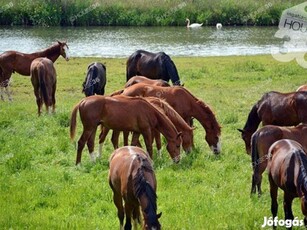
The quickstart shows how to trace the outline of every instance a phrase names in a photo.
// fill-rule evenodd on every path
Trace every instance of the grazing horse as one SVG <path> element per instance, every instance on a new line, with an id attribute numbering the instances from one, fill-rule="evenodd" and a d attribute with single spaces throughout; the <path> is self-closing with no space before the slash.
<path id="1" fill-rule="evenodd" d="M 171 157 L 175 163 L 179 163 L 180 157 L 181 133 L 178 133 L 175 127 L 171 121 L 148 102 L 141 98 L 120 97 L 114 98 L 105 96 L 95 95 L 81 100 L 74 108 L 71 115 L 70 132 L 71 139 L 74 139 L 76 128 L 76 119 L 77 111 L 79 110 L 81 120 L 83 124 L 83 132 L 78 142 L 78 146 L 76 164 L 81 163 L 81 154 L 86 142 L 93 161 L 95 157 L 93 152 L 94 148 L 94 142 L 97 126 L 100 125 L 108 129 L 111 129 L 119 131 L 133 131 L 143 135 L 146 147 L 151 157 L 152 155 L 152 146 L 153 130 L 156 129 L 164 135 L 167 140 L 167 149 Z"/>
<path id="2" fill-rule="evenodd" d="M 177 131 L 182 133 L 182 146 L 184 150 L 186 153 L 190 153 L 192 149 L 193 145 L 193 131 L 194 129 L 190 127 L 176 111 L 166 102 L 165 101 L 155 97 L 145 97 L 144 99 L 146 100 L 154 106 L 162 113 L 166 115 L 176 127 Z M 158 152 L 159 155 L 161 155 L 161 145 L 160 132 L 156 130 L 154 130 L 154 137 L 156 141 Z M 114 149 L 118 148 L 118 142 L 119 132 L 113 131 L 112 140 L 114 148 Z M 108 130 L 104 129 L 103 129 L 101 134 L 100 135 L 100 140 L 105 140 Z M 125 133 L 124 138 L 124 145 L 128 145 L 128 136 L 129 132 L 123 132 Z M 99 156 L 101 155 L 102 145 L 101 141 L 100 143 L 99 152 Z M 114 96 L 115 98 L 119 96 Z"/>
<path id="3" fill-rule="evenodd" d="M 42 51 L 37 52 L 29 54 L 27 54 L 15 51 L 6 51 L 0 55 L 0 90 L 1 98 L 3 101 L 3 89 L 5 86 L 9 100 L 12 100 L 8 87 L 9 80 L 11 77 L 12 73 L 16 72 L 22 75 L 26 76 L 30 76 L 30 67 L 33 60 L 40 57 L 45 57 L 49 59 L 53 62 L 57 60 L 60 55 L 64 57 L 68 62 L 69 58 L 69 50 L 68 45 L 64 42 L 58 42 L 54 45 Z"/>
<path id="4" fill-rule="evenodd" d="M 126 222 L 124 228 L 127 229 L 131 229 L 131 217 L 133 217 L 135 224 L 140 223 L 140 207 L 143 217 L 143 229 L 153 230 L 154 229 L 158 230 L 162 228 L 158 220 L 161 216 L 162 213 L 157 214 L 157 201 L 156 188 L 157 186 L 156 179 L 151 160 L 147 153 L 139 147 L 126 146 L 118 149 L 113 152 L 110 158 L 109 180 L 109 184 L 113 192 L 113 199 L 114 203 L 117 208 L 117 213 L 120 224 L 120 229 L 123 229 L 125 214 L 126 216 Z M 122 205 L 124 200 L 124 206 Z"/>
<path id="5" fill-rule="evenodd" d="M 285 216 L 285 219 L 291 221 L 291 224 L 294 217 L 292 211 L 292 202 L 295 197 L 299 197 L 301 201 L 301 209 L 304 216 L 304 221 L 305 227 L 307 222 L 307 172 L 306 174 L 307 166 L 307 157 L 302 147 L 298 142 L 292 140 L 284 139 L 276 142 L 270 147 L 269 152 L 270 158 L 268 165 L 268 172 L 270 185 L 271 205 L 271 211 L 273 216 L 273 220 L 277 215 L 278 209 L 277 195 L 278 197 L 278 187 L 284 191 L 284 199 L 283 204 Z M 302 221 L 300 221 L 300 225 L 303 225 Z"/>
<path id="6" fill-rule="evenodd" d="M 91 63 L 88 67 L 87 74 L 84 82 L 83 83 L 83 88 L 82 92 L 84 93 L 86 97 L 91 96 L 95 94 L 102 95 L 104 95 L 105 91 L 106 79 L 106 67 L 102 63 L 94 62 L 95 63 Z"/>
<path id="7" fill-rule="evenodd" d="M 252 182 L 252 186 L 251 193 L 256 193 L 256 185 L 258 189 L 258 194 L 261 195 L 261 188 L 262 174 L 265 170 L 267 166 L 268 155 L 268 151 L 271 145 L 275 142 L 282 139 L 289 139 L 294 140 L 300 143 L 307 152 L 307 124 L 301 124 L 295 127 L 284 127 L 269 125 L 263 127 L 258 130 L 252 135 L 251 150 L 251 157 L 253 169 Z"/>
<path id="8" fill-rule="evenodd" d="M 206 135 L 205 138 L 212 151 L 216 154 L 220 152 L 220 138 L 221 128 L 213 112 L 208 105 L 193 95 L 186 89 L 182 87 L 162 87 L 138 83 L 122 90 L 121 93 L 123 95 L 130 96 L 157 97 L 165 100 L 168 104 L 172 106 L 177 113 L 185 120 L 187 124 L 190 124 L 192 117 L 198 120 L 206 131 Z"/>
<path id="9" fill-rule="evenodd" d="M 245 143 L 247 153 L 250 153 L 251 145 L 251 138 L 252 134 L 256 131 L 261 121 L 263 126 L 267 125 L 290 126 L 297 125 L 302 122 L 303 123 L 307 123 L 307 92 L 304 91 L 287 93 L 283 93 L 272 91 L 271 92 L 265 93 L 262 97 L 252 108 L 249 114 L 245 125 L 243 129 L 237 129 L 241 132 L 241 136 Z"/>
<path id="10" fill-rule="evenodd" d="M 295 91 L 307 91 L 307 84 L 303 85 L 302 85 Z"/>
<path id="11" fill-rule="evenodd" d="M 128 58 L 126 66 L 126 78 L 127 82 L 131 77 L 138 75 L 146 76 L 151 79 L 161 79 L 168 82 L 170 79 L 174 85 L 181 85 L 177 69 L 174 63 L 168 55 L 163 52 L 156 53 L 152 53 L 147 51 L 141 50 L 137 50 Z"/>
<path id="12" fill-rule="evenodd" d="M 54 67 L 53 63 L 50 59 L 46 58 L 37 58 L 33 60 L 33 61 L 30 68 L 31 76 L 31 81 L 34 88 L 34 93 L 36 97 L 36 100 L 38 108 L 38 115 L 40 116 L 41 114 L 42 104 L 45 103 L 46 109 L 49 113 L 51 105 L 53 113 L 55 110 L 55 101 L 56 83 L 57 79 L 56 78 L 56 71 Z"/>
<path id="13" fill-rule="evenodd" d="M 159 79 L 155 79 L 155 80 L 147 78 L 148 77 L 142 76 L 135 76 L 131 78 L 126 82 L 125 87 L 126 88 L 130 86 L 141 82 L 146 84 L 160 86 L 168 87 L 170 86 L 169 83 L 163 80 Z"/>

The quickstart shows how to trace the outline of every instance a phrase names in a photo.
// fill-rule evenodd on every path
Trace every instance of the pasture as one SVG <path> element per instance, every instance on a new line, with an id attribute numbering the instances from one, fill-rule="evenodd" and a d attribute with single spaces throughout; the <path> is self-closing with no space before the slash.
<path id="1" fill-rule="evenodd" d="M 113 150 L 109 134 L 104 146 L 102 158 L 95 164 L 91 163 L 87 148 L 83 149 L 82 166 L 75 167 L 76 148 L 69 138 L 69 126 L 70 114 L 73 106 L 83 98 L 82 87 L 88 64 L 94 61 L 100 61 L 106 65 L 107 74 L 106 95 L 122 88 L 125 83 L 125 69 L 126 59 L 84 58 L 73 58 L 67 63 L 61 56 L 55 64 L 57 74 L 56 115 L 46 115 L 44 109 L 41 117 L 37 116 L 35 99 L 30 78 L 14 74 L 12 80 L 13 102 L 0 102 L 0 225 L 2 229 L 116 229 L 119 225 L 115 207 L 112 200 L 112 192 L 107 181 L 108 169 L 108 158 Z M 163 229 L 260 229 L 265 215 L 271 217 L 269 187 L 266 171 L 264 175 L 262 197 L 250 197 L 251 180 L 252 170 L 250 157 L 246 154 L 244 144 L 237 129 L 243 127 L 252 106 L 265 92 L 273 90 L 284 92 L 294 91 L 299 86 L 306 83 L 306 71 L 295 62 L 283 63 L 278 62 L 269 56 L 208 57 L 204 58 L 177 57 L 172 59 L 176 65 L 182 82 L 188 90 L 211 106 L 222 128 L 222 152 L 218 157 L 213 154 L 205 141 L 203 128 L 196 120 L 194 124 L 197 128 L 194 135 L 195 148 L 189 156 L 182 152 L 182 161 L 177 165 L 173 164 L 164 146 L 161 159 L 156 157 L 154 148 L 154 166 L 157 178 L 158 212 L 163 212 L 160 221 Z M 298 200 L 295 200 L 293 207 L 294 216 L 303 219 Z M 282 198 L 280 190 L 278 217 L 283 219 Z M 78 118 L 76 142 L 82 130 L 82 124 Z M 96 135 L 95 151 L 98 152 L 98 135 Z"/>

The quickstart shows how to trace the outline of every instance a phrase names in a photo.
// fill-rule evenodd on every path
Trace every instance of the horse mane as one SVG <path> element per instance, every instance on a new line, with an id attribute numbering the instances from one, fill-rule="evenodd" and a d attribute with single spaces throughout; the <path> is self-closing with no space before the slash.
<path id="1" fill-rule="evenodd" d="M 261 121 L 261 120 L 258 115 L 258 103 L 256 103 L 252 108 L 249 114 L 245 125 L 243 129 L 245 131 L 252 131 L 252 132 L 256 131 Z"/>
<path id="2" fill-rule="evenodd" d="M 137 160 L 139 161 L 140 165 L 140 166 L 137 170 L 137 172 L 133 179 L 133 184 L 135 191 L 135 195 L 138 199 L 142 198 L 140 197 L 145 194 L 148 200 L 148 204 L 146 208 L 143 211 L 150 217 L 154 217 L 156 216 L 157 208 L 156 199 L 157 201 L 157 196 L 155 191 L 152 187 L 146 180 L 145 175 L 144 177 L 144 172 L 148 172 L 153 173 L 153 169 L 151 164 L 150 161 L 144 159 L 139 155 L 137 155 Z"/>
<path id="3" fill-rule="evenodd" d="M 297 179 L 297 183 L 299 187 L 301 193 L 302 192 L 304 195 L 304 199 L 306 203 L 307 201 L 307 171 L 306 173 L 307 167 L 307 157 L 305 153 L 301 150 L 299 149 L 295 151 L 294 154 L 297 155 L 301 163 L 299 173 L 299 175 Z"/>
<path id="4" fill-rule="evenodd" d="M 180 85 L 180 80 L 178 72 L 176 67 L 174 63 L 168 55 L 163 52 L 162 53 L 162 60 L 165 66 L 165 69 L 173 84 L 174 85 Z"/>

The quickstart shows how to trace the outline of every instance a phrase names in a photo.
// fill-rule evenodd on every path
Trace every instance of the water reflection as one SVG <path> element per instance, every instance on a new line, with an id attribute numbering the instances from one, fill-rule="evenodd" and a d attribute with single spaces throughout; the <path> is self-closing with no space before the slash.
<path id="1" fill-rule="evenodd" d="M 0 27 L 0 53 L 9 50 L 16 50 L 29 53 L 45 48 L 57 40 L 67 40 L 71 51 L 71 56 L 88 56 L 111 57 L 127 57 L 133 52 L 138 49 L 145 49 L 153 52 L 164 51 L 172 56 L 217 56 L 240 55 L 269 54 L 272 46 L 280 46 L 283 42 L 273 36 L 278 29 L 275 27 L 223 27 L 220 31 L 213 27 L 204 27 L 196 29 L 188 29 L 184 27 L 82 27 L 78 28 L 68 27 L 51 27 L 47 28 L 35 27 Z"/>

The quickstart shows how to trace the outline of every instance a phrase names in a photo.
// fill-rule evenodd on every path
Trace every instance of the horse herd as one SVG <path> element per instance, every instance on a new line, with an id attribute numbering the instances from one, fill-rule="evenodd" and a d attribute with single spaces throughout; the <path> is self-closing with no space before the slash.
<path id="1" fill-rule="evenodd" d="M 160 133 L 166 138 L 166 148 L 174 163 L 178 163 L 180 159 L 180 151 L 181 145 L 187 154 L 194 148 L 193 137 L 193 119 L 197 119 L 205 130 L 205 139 L 212 151 L 217 155 L 221 149 L 220 140 L 221 128 L 213 112 L 207 104 L 195 96 L 187 89 L 182 86 L 175 65 L 168 55 L 162 52 L 154 54 L 140 49 L 128 58 L 126 68 L 126 84 L 119 90 L 108 96 L 103 95 L 106 82 L 106 67 L 101 63 L 96 62 L 89 65 L 83 87 L 83 91 L 86 97 L 74 106 L 71 116 L 70 129 L 70 138 L 74 139 L 76 131 L 78 112 L 83 126 L 83 131 L 78 141 L 76 164 L 81 163 L 82 151 L 86 143 L 92 162 L 101 155 L 104 141 L 109 131 L 113 131 L 111 140 L 115 150 L 110 158 L 109 183 L 113 193 L 113 199 L 118 211 L 120 226 L 124 226 L 124 216 L 126 215 L 125 229 L 131 229 L 131 218 L 140 223 L 140 208 L 143 215 L 143 228 L 148 229 L 161 229 L 158 219 L 162 214 L 157 214 L 156 195 L 156 180 L 152 164 L 153 152 L 152 144 L 155 139 L 159 155 L 161 150 L 161 144 Z M 253 169 L 251 195 L 257 191 L 261 195 L 261 187 L 262 173 L 268 168 L 271 197 L 271 210 L 274 218 L 277 214 L 277 191 L 280 186 L 284 191 L 284 210 L 286 219 L 294 219 L 291 208 L 292 200 L 300 196 L 302 211 L 305 216 L 304 221 L 307 225 L 307 154 L 307 86 L 290 93 L 268 92 L 253 106 L 249 114 L 244 128 L 239 130 L 245 143 L 247 153 L 251 155 Z M 0 96 L 4 101 L 4 90 L 10 100 L 9 80 L 13 72 L 17 72 L 23 75 L 30 75 L 38 108 L 38 115 L 40 115 L 43 101 L 48 111 L 51 106 L 54 112 L 55 106 L 56 72 L 53 64 L 60 55 L 69 60 L 69 49 L 67 43 L 58 41 L 56 44 L 40 52 L 25 54 L 15 51 L 7 51 L 0 55 Z M 97 157 L 94 151 L 94 142 L 98 126 L 102 128 L 99 137 L 99 151 Z M 124 136 L 124 147 L 119 148 L 118 139 L 122 131 Z M 146 151 L 136 146 L 140 146 L 139 135 L 143 135 Z M 131 143 L 127 140 L 130 133 L 132 133 Z M 170 79 L 174 86 L 167 84 Z M 262 121 L 263 127 L 257 128 Z"/>

